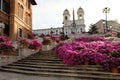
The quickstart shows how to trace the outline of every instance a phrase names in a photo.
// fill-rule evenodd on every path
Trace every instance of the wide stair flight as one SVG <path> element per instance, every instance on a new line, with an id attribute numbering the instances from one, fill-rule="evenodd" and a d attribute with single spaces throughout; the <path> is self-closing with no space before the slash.
<path id="1" fill-rule="evenodd" d="M 14 63 L 10 64 L 6 66 L 2 66 L 0 69 L 0 71 L 6 72 L 10 72 L 19 74 L 30 75 L 43 76 L 50 77 L 48 76 L 59 77 L 69 77 L 80 79 L 97 80 L 120 80 L 120 74 L 118 73 L 113 73 L 105 71 L 104 70 L 102 66 L 98 65 L 70 65 L 64 64 L 61 60 L 57 58 L 53 50 L 49 50 L 51 51 L 41 51 L 24 59 L 18 61 Z"/>

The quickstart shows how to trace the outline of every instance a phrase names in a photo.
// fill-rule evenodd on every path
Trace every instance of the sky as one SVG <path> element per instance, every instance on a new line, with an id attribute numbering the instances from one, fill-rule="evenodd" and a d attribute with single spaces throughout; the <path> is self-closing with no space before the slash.
<path id="1" fill-rule="evenodd" d="M 109 7 L 110 9 L 110 11 L 107 16 L 108 18 L 108 20 L 118 20 L 116 21 L 120 22 L 120 9 L 119 11 L 120 4 L 120 0 L 36 0 L 37 4 L 38 5 L 33 6 L 33 30 L 38 29 L 44 29 L 49 28 L 53 27 L 51 28 L 63 27 L 63 23 L 62 25 L 63 19 L 63 13 L 65 9 L 68 9 L 70 13 L 71 17 L 70 19 L 72 19 L 72 14 L 74 8 L 75 15 L 75 19 L 77 19 L 77 11 L 79 7 L 82 7 L 84 11 L 84 16 L 86 28 L 87 31 L 89 28 L 90 24 L 94 24 L 98 21 L 102 19 L 105 19 L 105 13 L 103 13 L 103 9 L 106 7 Z"/>

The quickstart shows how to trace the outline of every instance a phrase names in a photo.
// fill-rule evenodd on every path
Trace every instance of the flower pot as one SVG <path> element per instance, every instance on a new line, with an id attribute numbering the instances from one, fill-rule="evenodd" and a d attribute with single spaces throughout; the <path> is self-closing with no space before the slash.
<path id="1" fill-rule="evenodd" d="M 25 45 L 21 48 L 25 49 L 23 48 L 29 48 L 27 47 L 29 46 Z"/>
<path id="2" fill-rule="evenodd" d="M 111 71 L 113 73 L 118 73 L 118 68 L 112 68 Z"/>
<path id="3" fill-rule="evenodd" d="M 84 64 L 85 65 L 89 65 L 89 61 L 85 61 Z"/>

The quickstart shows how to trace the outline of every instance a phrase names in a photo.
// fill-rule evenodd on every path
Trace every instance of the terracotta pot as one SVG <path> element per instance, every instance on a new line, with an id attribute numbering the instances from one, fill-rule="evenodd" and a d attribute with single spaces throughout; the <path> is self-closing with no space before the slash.
<path id="1" fill-rule="evenodd" d="M 25 45 L 21 48 L 29 48 L 27 47 L 29 46 Z"/>
<path id="2" fill-rule="evenodd" d="M 100 63 L 96 63 L 96 65 L 100 65 Z"/>
<path id="3" fill-rule="evenodd" d="M 118 68 L 112 68 L 111 71 L 113 73 L 118 73 Z"/>
<path id="4" fill-rule="evenodd" d="M 84 64 L 85 65 L 89 65 L 89 61 L 85 61 Z"/>
<path id="5" fill-rule="evenodd" d="M 35 50 L 39 51 L 41 48 L 36 48 Z"/>

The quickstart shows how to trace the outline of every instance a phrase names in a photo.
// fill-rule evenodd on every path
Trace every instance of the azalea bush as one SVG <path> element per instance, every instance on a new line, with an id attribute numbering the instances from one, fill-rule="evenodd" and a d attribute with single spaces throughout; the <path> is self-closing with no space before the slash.
<path id="1" fill-rule="evenodd" d="M 36 39 L 32 40 L 29 46 L 30 50 L 31 49 L 39 50 L 42 46 L 42 44 L 40 40 Z"/>
<path id="2" fill-rule="evenodd" d="M 91 64 L 97 64 L 102 65 L 104 66 L 106 70 L 110 70 L 112 68 L 110 67 L 115 67 L 119 68 L 120 64 L 120 43 L 118 40 L 117 42 L 111 41 L 113 42 L 105 40 L 103 37 L 81 37 L 83 38 L 79 38 L 72 42 L 63 43 L 58 45 L 56 48 L 56 53 L 59 58 L 63 60 L 64 63 L 73 65 L 74 64 L 78 65 L 79 64 L 84 64 L 85 61 L 87 61 Z"/>
<path id="3" fill-rule="evenodd" d="M 0 36 L 0 43 L 3 42 L 12 41 L 6 36 Z"/>
<path id="4" fill-rule="evenodd" d="M 106 39 L 104 37 L 100 36 L 93 36 L 91 37 L 81 37 L 74 40 L 77 41 L 82 41 L 86 42 L 97 41 L 106 41 Z"/>
<path id="5" fill-rule="evenodd" d="M 39 50 L 42 46 L 42 42 L 38 39 L 37 38 L 33 39 L 22 38 L 18 40 L 18 44 L 20 49 L 26 48 L 31 49 Z"/>
<path id="6" fill-rule="evenodd" d="M 4 54 L 9 55 L 14 54 L 15 50 L 16 51 L 14 46 L 13 45 L 12 41 L 6 36 L 0 36 L 0 54 Z"/>
<path id="7" fill-rule="evenodd" d="M 22 38 L 18 40 L 19 49 L 20 48 L 28 48 L 31 42 L 32 41 L 26 38 Z"/>
<path id="8" fill-rule="evenodd" d="M 42 43 L 44 45 L 50 45 L 51 44 L 51 40 L 50 37 L 44 37 Z"/>
<path id="9" fill-rule="evenodd" d="M 60 41 L 60 37 L 58 36 L 51 36 L 51 39 L 54 41 L 59 42 Z"/>
<path id="10" fill-rule="evenodd" d="M 28 35 L 28 39 L 35 39 L 36 37 L 37 36 L 33 33 L 29 34 Z"/>

